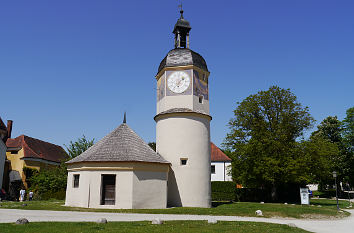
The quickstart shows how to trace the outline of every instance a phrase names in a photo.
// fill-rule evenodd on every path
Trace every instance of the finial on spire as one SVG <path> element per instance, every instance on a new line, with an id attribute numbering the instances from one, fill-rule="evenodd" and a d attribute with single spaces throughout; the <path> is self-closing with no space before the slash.
<path id="1" fill-rule="evenodd" d="M 123 122 L 125 125 L 126 121 L 126 113 L 125 111 L 124 116 Z"/>
<path id="2" fill-rule="evenodd" d="M 184 12 L 182 7 L 182 3 L 179 5 L 178 6 L 180 9 L 180 14 L 181 14 L 180 18 L 183 19 L 183 12 Z"/>

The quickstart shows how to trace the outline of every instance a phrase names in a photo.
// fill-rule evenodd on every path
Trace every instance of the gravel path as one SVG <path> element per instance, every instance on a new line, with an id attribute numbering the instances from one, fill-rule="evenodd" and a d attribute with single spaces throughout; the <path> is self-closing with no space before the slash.
<path id="1" fill-rule="evenodd" d="M 163 220 L 203 220 L 214 219 L 222 221 L 246 221 L 265 222 L 283 224 L 294 224 L 298 227 L 312 232 L 327 233 L 333 233 L 337 232 L 346 233 L 354 233 L 354 210 L 346 210 L 352 214 L 349 217 L 338 220 L 314 220 L 286 219 L 270 218 L 250 217 L 228 216 L 189 215 L 157 214 L 145 214 L 123 213 L 111 213 L 89 212 L 61 211 L 29 210 L 7 209 L 0 209 L 0 223 L 8 223 L 15 222 L 18 218 L 25 217 L 31 222 L 55 221 L 66 222 L 93 222 L 100 218 L 105 218 L 109 221 L 150 221 L 156 218 L 159 218 Z"/>

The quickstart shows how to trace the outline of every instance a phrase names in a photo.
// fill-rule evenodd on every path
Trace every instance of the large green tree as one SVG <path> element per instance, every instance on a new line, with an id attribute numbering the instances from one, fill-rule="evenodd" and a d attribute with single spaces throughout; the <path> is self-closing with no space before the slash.
<path id="1" fill-rule="evenodd" d="M 346 112 L 346 117 L 343 121 L 343 134 L 344 142 L 351 152 L 354 152 L 354 107 L 350 107 Z"/>
<path id="2" fill-rule="evenodd" d="M 311 139 L 317 138 L 321 138 L 326 140 L 339 148 L 338 149 L 336 154 L 333 150 L 330 159 L 330 171 L 338 171 L 338 180 L 346 183 L 348 182 L 352 184 L 354 180 L 354 162 L 353 153 L 354 131 L 354 108 L 352 108 L 347 110 L 347 115 L 343 122 L 339 121 L 336 116 L 330 116 L 324 119 L 317 127 L 318 129 L 311 134 Z M 326 179 L 320 180 L 324 184 L 333 184 L 333 178 L 329 175 Z"/>
<path id="3" fill-rule="evenodd" d="M 344 162 L 344 175 L 345 180 L 349 182 L 352 187 L 354 186 L 354 107 L 350 107 L 346 112 L 346 116 L 344 120 L 343 121 L 343 144 L 346 149 L 345 157 Z"/>
<path id="4" fill-rule="evenodd" d="M 84 134 L 82 137 L 83 138 L 78 138 L 76 142 L 70 141 L 70 142 L 68 146 L 66 144 L 65 146 L 67 150 L 70 157 L 73 158 L 74 158 L 81 154 L 94 144 L 94 139 L 87 139 Z"/>
<path id="5" fill-rule="evenodd" d="M 296 140 L 303 136 L 304 131 L 312 127 L 314 120 L 310 114 L 308 108 L 303 106 L 297 101 L 297 97 L 288 89 L 283 89 L 273 85 L 268 91 L 259 91 L 257 94 L 251 95 L 238 104 L 234 112 L 234 116 L 229 122 L 230 131 L 227 135 L 224 145 L 232 151 L 233 163 L 233 177 L 235 181 L 249 187 L 264 187 L 272 190 L 272 199 L 277 200 L 277 188 L 287 183 L 305 184 L 308 180 L 309 168 L 306 164 L 306 157 L 298 151 L 304 151 Z"/>
<path id="6" fill-rule="evenodd" d="M 346 150 L 343 144 L 342 132 L 343 132 L 342 122 L 338 120 L 337 116 L 329 116 L 323 120 L 317 127 L 317 130 L 312 133 L 311 138 L 312 140 L 316 139 L 321 138 L 331 143 L 338 148 L 337 153 L 333 153 L 330 155 L 330 159 L 331 165 L 330 170 L 339 172 L 339 174 L 343 174 L 343 163 L 345 151 Z"/>

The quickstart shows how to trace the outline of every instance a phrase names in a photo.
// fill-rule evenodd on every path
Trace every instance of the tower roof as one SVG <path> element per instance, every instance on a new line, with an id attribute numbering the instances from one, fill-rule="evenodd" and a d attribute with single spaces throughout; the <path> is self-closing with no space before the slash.
<path id="1" fill-rule="evenodd" d="M 184 29 L 189 32 L 189 31 L 191 28 L 189 21 L 188 22 L 185 18 L 184 20 L 183 14 L 183 10 L 180 11 L 181 16 L 180 17 L 177 21 L 174 27 L 173 33 L 175 34 L 178 29 Z"/>
<path id="2" fill-rule="evenodd" d="M 92 146 L 87 150 L 77 157 L 67 162 L 67 163 L 88 162 L 141 162 L 164 163 L 170 163 L 152 149 L 125 123 L 123 123 L 117 128 L 109 134 Z"/>
<path id="3" fill-rule="evenodd" d="M 166 67 L 173 67 L 182 66 L 193 65 L 204 70 L 208 71 L 207 65 L 203 57 L 199 54 L 190 49 L 186 48 L 177 48 L 170 50 L 166 56 L 161 62 L 158 69 L 158 73 L 163 69 Z"/>

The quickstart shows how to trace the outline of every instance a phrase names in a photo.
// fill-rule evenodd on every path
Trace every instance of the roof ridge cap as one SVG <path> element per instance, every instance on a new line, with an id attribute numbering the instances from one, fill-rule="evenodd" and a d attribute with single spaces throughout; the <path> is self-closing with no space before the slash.
<path id="1" fill-rule="evenodd" d="M 53 145 L 54 146 L 63 148 L 61 146 L 53 143 L 49 142 L 39 139 L 29 136 L 25 135 L 20 135 L 31 139 L 32 139 L 42 142 Z"/>

